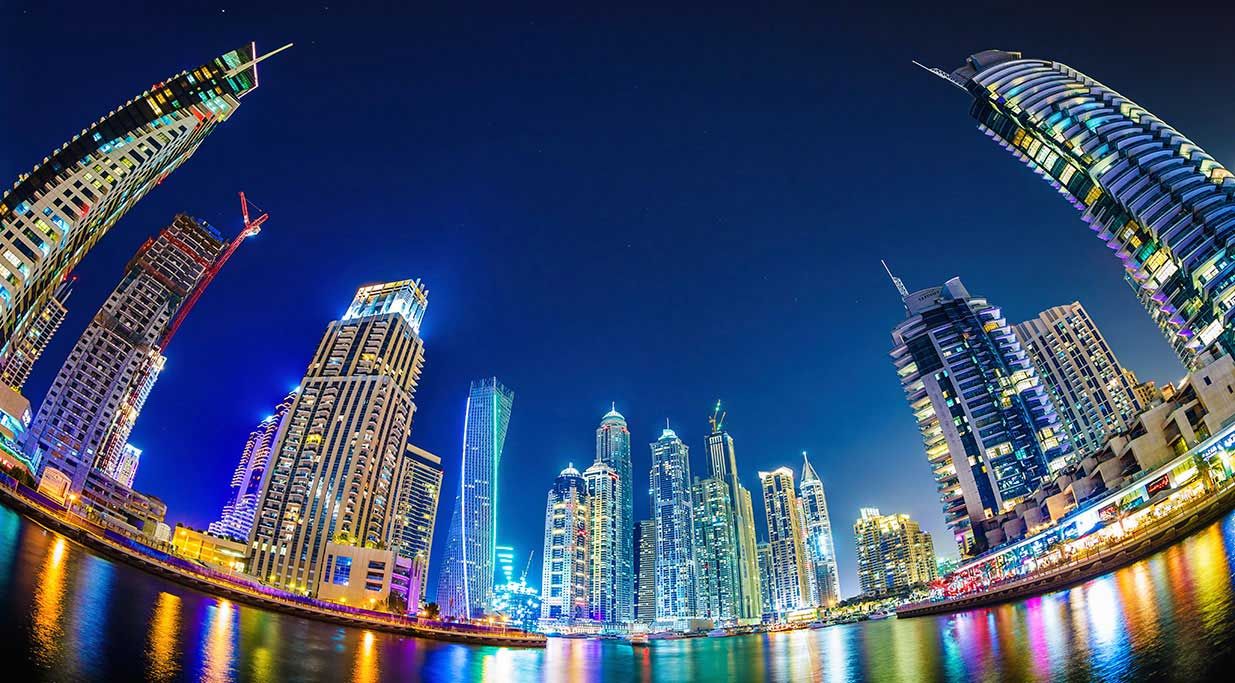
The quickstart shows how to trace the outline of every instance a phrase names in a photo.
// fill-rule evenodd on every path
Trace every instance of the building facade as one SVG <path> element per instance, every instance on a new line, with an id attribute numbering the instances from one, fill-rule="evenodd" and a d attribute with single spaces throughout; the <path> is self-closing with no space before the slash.
<path id="1" fill-rule="evenodd" d="M 1043 477 L 1069 463 L 1073 453 L 1059 417 L 1033 365 L 998 307 L 970 294 L 957 277 L 941 286 L 909 293 L 899 279 L 894 279 L 909 317 L 891 331 L 895 347 L 890 354 L 912 412 L 916 418 L 941 499 L 945 520 L 963 556 L 986 548 L 981 526 L 989 519 L 1014 506 L 1037 487 Z"/>
<path id="2" fill-rule="evenodd" d="M 817 607 L 833 607 L 840 599 L 839 575 L 836 559 L 833 536 L 823 483 L 803 452 L 803 473 L 799 488 L 799 502 L 807 563 L 810 603 Z"/>
<path id="3" fill-rule="evenodd" d="M 775 571 L 770 544 L 766 542 L 758 542 L 756 547 L 758 568 L 760 573 L 761 601 L 763 614 L 768 615 L 775 613 L 774 587 L 776 582 Z"/>
<path id="4" fill-rule="evenodd" d="M 771 590 L 773 611 L 780 614 L 810 606 L 810 591 L 800 509 L 795 491 L 792 470 L 783 466 L 771 472 L 758 472 L 762 487 L 772 564 L 773 583 Z"/>
<path id="5" fill-rule="evenodd" d="M 619 515 L 616 525 L 619 543 L 614 554 L 616 588 L 617 622 L 631 622 L 634 618 L 635 590 L 635 568 L 633 495 L 634 491 L 630 432 L 624 416 L 613 405 L 596 430 L 596 461 L 606 464 L 617 473 L 621 487 Z"/>
<path id="6" fill-rule="evenodd" d="M 45 350 L 67 315 L 67 300 L 71 293 L 75 277 L 67 277 L 58 285 L 41 310 L 35 315 L 28 317 L 27 322 L 12 339 L 0 359 L 0 383 L 20 392 L 28 379 L 35 363 Z"/>
<path id="7" fill-rule="evenodd" d="M 160 343 L 189 292 L 195 287 L 226 246 L 220 235 L 211 226 L 185 215 L 177 215 L 171 225 L 142 245 L 127 267 L 124 276 L 86 328 L 61 367 L 35 417 L 29 439 L 42 455 L 41 468 L 52 467 L 70 475 L 73 493 L 92 499 L 84 490 L 88 473 L 92 468 L 118 479 L 127 440 L 164 362 Z"/>
<path id="8" fill-rule="evenodd" d="M 457 492 L 449 532 L 447 548 L 440 571 L 437 602 L 443 615 L 458 618 L 481 618 L 489 607 L 493 587 L 498 504 L 498 472 L 511 413 L 514 395 L 496 377 L 471 382 L 465 413 L 460 487 Z"/>
<path id="9" fill-rule="evenodd" d="M 1014 326 L 1015 332 L 1034 363 L 1039 375 L 1045 383 L 1071 441 L 1074 452 L 1081 457 L 1099 449 L 1110 435 L 1125 430 L 1144 407 L 1135 393 L 1135 382 L 1131 381 L 1091 318 L 1078 301 L 1068 305 L 1052 307 L 1032 319 Z"/>
<path id="10" fill-rule="evenodd" d="M 590 511 L 586 481 L 571 464 L 559 474 L 549 492 L 546 506 L 544 546 L 542 559 L 541 628 L 552 631 L 590 618 L 590 605 L 588 589 L 591 582 L 588 561 L 589 540 L 588 526 Z"/>
<path id="11" fill-rule="evenodd" d="M 221 511 L 220 518 L 208 526 L 209 534 L 247 543 L 251 534 L 256 513 L 272 451 L 278 439 L 279 430 L 295 398 L 298 387 L 280 401 L 272 414 L 264 418 L 248 436 L 230 482 L 228 499 Z"/>
<path id="12" fill-rule="evenodd" d="M 131 444 L 126 443 L 123 447 L 119 458 L 115 459 L 114 466 L 105 473 L 124 486 L 131 488 L 138 468 L 143 451 Z"/>
<path id="13" fill-rule="evenodd" d="M 360 287 L 342 318 L 330 323 L 310 362 L 276 442 L 253 529 L 249 573 L 268 584 L 294 591 L 313 593 L 323 580 L 328 543 L 366 548 L 389 548 L 398 535 L 399 476 L 415 409 L 413 398 L 424 360 L 424 346 L 418 332 L 429 299 L 418 279 Z"/>
<path id="14" fill-rule="evenodd" d="M 190 157 L 209 134 L 232 115 L 243 97 L 258 87 L 253 44 L 223 54 L 201 66 L 161 81 L 96 121 L 33 168 L 0 196 L 0 319 L 0 356 L 9 357 L 9 343 L 28 334 L 63 280 L 103 236 L 139 200 Z"/>
<path id="15" fill-rule="evenodd" d="M 416 607 L 426 599 L 428 573 L 441 487 L 444 474 L 440 457 L 424 449 L 409 443 L 403 461 L 404 471 L 400 478 L 402 483 L 397 512 L 400 524 L 394 543 L 397 554 L 411 560 L 411 589 L 409 593 L 409 606 Z"/>
<path id="16" fill-rule="evenodd" d="M 618 601 L 620 564 L 617 559 L 623 545 L 621 535 L 622 505 L 624 486 L 617 471 L 606 463 L 598 461 L 582 473 L 587 487 L 589 506 L 588 540 L 589 548 L 589 594 L 590 618 L 599 623 L 609 625 L 624 623 Z"/>
<path id="17" fill-rule="evenodd" d="M 651 503 L 656 524 L 655 593 L 655 622 L 669 628 L 680 626 L 695 616 L 695 577 L 692 541 L 692 503 L 690 489 L 689 449 L 667 425 L 659 439 L 651 444 L 652 464 L 650 483 Z"/>
<path id="18" fill-rule="evenodd" d="M 1036 172 L 1082 213 L 1082 219 L 1110 249 L 1122 266 L 1125 280 L 1187 368 L 1199 368 L 1199 354 L 1211 344 L 1220 343 L 1227 353 L 1233 351 L 1231 318 L 1235 313 L 1235 257 L 1226 246 L 1226 236 L 1235 225 L 1235 177 L 1209 154 L 1139 105 L 1083 73 L 1058 62 L 1022 57 L 1021 53 L 989 50 L 972 55 L 951 74 L 935 71 L 974 97 L 970 112 L 980 129 Z"/>
<path id="19" fill-rule="evenodd" d="M 644 624 L 652 624 L 655 620 L 656 601 L 655 596 L 656 581 L 655 562 L 657 549 L 656 540 L 656 523 L 654 518 L 638 522 L 636 526 L 637 549 L 636 562 L 636 594 L 635 621 Z"/>
<path id="20" fill-rule="evenodd" d="M 878 509 L 862 508 L 859 520 L 853 525 L 857 548 L 859 579 L 863 595 L 877 597 L 901 593 L 915 586 L 928 584 L 938 576 L 933 543 L 929 533 L 923 532 L 917 522 L 903 514 L 881 516 Z"/>
<path id="21" fill-rule="evenodd" d="M 707 441 L 711 477 L 725 482 L 728 488 L 735 549 L 732 558 L 737 576 L 736 615 L 737 619 L 756 620 L 763 615 L 752 500 L 750 493 L 741 483 L 739 478 L 733 438 L 724 428 L 724 414 L 718 401 L 710 422 L 710 431 Z"/>
<path id="22" fill-rule="evenodd" d="M 727 482 L 714 478 L 696 479 L 692 489 L 694 534 L 693 541 L 696 577 L 695 588 L 697 617 L 710 619 L 717 623 L 734 623 L 739 619 L 740 585 L 738 572 L 736 530 Z"/>

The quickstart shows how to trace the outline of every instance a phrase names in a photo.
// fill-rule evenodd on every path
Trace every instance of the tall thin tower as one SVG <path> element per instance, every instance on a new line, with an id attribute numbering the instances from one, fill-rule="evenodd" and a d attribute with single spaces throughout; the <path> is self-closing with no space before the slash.
<path id="1" fill-rule="evenodd" d="M 23 175 L 0 198 L 0 320 L 0 355 L 7 355 L 10 342 L 21 337 L 51 299 L 58 284 L 129 209 L 187 159 L 219 124 L 229 119 L 245 96 L 258 87 L 257 63 L 271 54 L 258 57 L 254 44 L 249 44 L 157 83 L 98 120 Z"/>
<path id="2" fill-rule="evenodd" d="M 811 602 L 818 607 L 833 607 L 840 599 L 839 577 L 835 554 L 832 528 L 823 483 L 803 451 L 803 472 L 799 487 L 799 503 L 803 525 L 804 547 L 806 554 Z"/>
<path id="3" fill-rule="evenodd" d="M 688 448 L 667 424 L 660 438 L 651 444 L 652 458 L 650 493 L 656 527 L 655 590 L 655 621 L 667 627 L 680 627 L 689 619 L 695 617 L 695 576 L 693 551 L 691 479 Z"/>
<path id="4" fill-rule="evenodd" d="M 759 620 L 763 612 L 752 500 L 750 492 L 742 485 L 739 478 L 733 438 L 724 428 L 726 414 L 722 409 L 721 402 L 717 401 L 713 414 L 709 420 L 710 430 L 707 442 L 712 478 L 722 481 L 728 488 L 728 498 L 731 511 L 728 516 L 733 525 L 734 552 L 731 559 L 735 566 L 732 570 L 737 577 L 737 589 L 734 597 L 735 615 L 738 619 Z"/>
<path id="5" fill-rule="evenodd" d="M 616 525 L 619 542 L 614 555 L 615 568 L 617 621 L 628 623 L 634 620 L 635 588 L 635 563 L 633 501 L 634 484 L 631 456 L 631 437 L 626 418 L 613 407 L 604 417 L 596 431 L 596 461 L 606 464 L 616 472 L 620 481 L 621 490 L 619 504 L 619 514 Z"/>
<path id="6" fill-rule="evenodd" d="M 465 412 L 460 485 L 457 493 L 448 536 L 447 551 L 440 569 L 437 602 L 443 615 L 458 618 L 481 618 L 491 604 L 495 567 L 498 501 L 498 472 L 515 394 L 493 377 L 471 382 Z"/>

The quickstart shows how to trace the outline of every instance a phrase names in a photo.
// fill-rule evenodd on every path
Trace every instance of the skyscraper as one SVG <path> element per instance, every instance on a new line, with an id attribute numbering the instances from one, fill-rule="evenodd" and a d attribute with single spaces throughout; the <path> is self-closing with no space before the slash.
<path id="1" fill-rule="evenodd" d="M 161 81 L 98 120 L 51 154 L 0 196 L 0 285 L 0 355 L 10 357 L 9 344 L 30 329 L 30 318 L 41 314 L 59 284 L 84 256 L 136 202 L 191 156 L 209 133 L 233 114 L 241 99 L 258 86 L 256 50 L 253 44 L 223 54 L 201 66 Z"/>
<path id="2" fill-rule="evenodd" d="M 558 475 L 548 495 L 545 517 L 544 551 L 542 557 L 541 627 L 550 630 L 589 618 L 589 602 L 588 587 L 590 583 L 588 555 L 588 523 L 590 514 L 586 483 L 574 465 L 570 465 Z"/>
<path id="3" fill-rule="evenodd" d="M 735 617 L 739 619 L 758 620 L 762 614 L 760 579 L 757 557 L 752 499 L 750 493 L 740 482 L 734 448 L 734 440 L 724 428 L 724 417 L 719 400 L 710 419 L 710 431 L 707 442 L 712 478 L 725 482 L 728 488 L 735 548 L 731 558 L 737 577 L 735 601 Z"/>
<path id="4" fill-rule="evenodd" d="M 636 599 L 635 621 L 645 624 L 652 624 L 655 620 L 655 610 L 656 606 L 655 593 L 656 580 L 655 563 L 657 549 L 656 540 L 656 523 L 654 519 L 639 521 L 636 526 L 637 547 L 636 584 Z"/>
<path id="5" fill-rule="evenodd" d="M 56 288 L 39 313 L 28 317 L 26 323 L 12 338 L 4 354 L 0 359 L 0 383 L 20 392 L 31 372 L 35 363 L 45 350 L 52 337 L 62 324 L 67 314 L 67 301 L 76 278 L 70 277 L 64 279 Z"/>
<path id="6" fill-rule="evenodd" d="M 1075 454 L 1082 457 L 1101 448 L 1111 434 L 1126 430 L 1143 408 L 1134 391 L 1135 382 L 1130 380 L 1093 321 L 1078 301 L 1068 305 L 1052 307 L 1032 319 L 1014 326 L 1015 332 L 1034 363 L 1039 375 L 1043 379 L 1070 438 Z"/>
<path id="7" fill-rule="evenodd" d="M 278 431 L 295 398 L 296 390 L 292 390 L 280 401 L 272 414 L 262 419 L 246 440 L 242 453 L 231 480 L 228 498 L 217 521 L 210 523 L 208 529 L 211 534 L 246 543 L 249 539 L 272 451 L 278 437 Z"/>
<path id="8" fill-rule="evenodd" d="M 341 318 L 330 323 L 310 362 L 273 449 L 274 456 L 258 507 L 252 539 L 248 572 L 262 581 L 290 590 L 314 593 L 323 577 L 327 543 L 373 548 L 389 547 L 397 537 L 402 463 L 415 409 L 414 394 L 424 360 L 424 346 L 418 331 L 427 306 L 427 291 L 417 279 L 362 286 Z"/>
<path id="9" fill-rule="evenodd" d="M 808 572 L 811 604 L 820 607 L 833 607 L 840 599 L 839 578 L 832 532 L 823 483 L 803 452 L 803 471 L 799 489 L 799 502 L 801 513 Z"/>
<path id="10" fill-rule="evenodd" d="M 211 226 L 182 214 L 160 233 L 143 244 L 128 265 L 121 280 L 84 331 L 60 369 L 36 415 L 29 437 L 43 455 L 41 468 L 53 467 L 72 478 L 71 491 L 87 502 L 108 507 L 105 493 L 86 485 L 91 468 L 117 480 L 126 442 L 163 364 L 162 339 L 186 298 L 222 251 L 226 243 Z"/>
<path id="11" fill-rule="evenodd" d="M 634 487 L 631 454 L 630 432 L 625 419 L 613 405 L 608 413 L 604 415 L 596 433 L 596 461 L 604 463 L 615 470 L 621 483 L 620 516 L 616 523 L 619 545 L 614 554 L 616 585 L 617 622 L 631 622 L 634 617 L 634 529 L 633 496 Z"/>
<path id="12" fill-rule="evenodd" d="M 738 605 L 740 596 L 737 556 L 736 527 L 733 521 L 733 507 L 730 502 L 728 484 L 722 480 L 711 478 L 701 480 L 696 478 L 692 488 L 694 533 L 693 542 L 696 575 L 695 588 L 697 617 L 725 623 L 735 622 L 739 617 Z"/>
<path id="13" fill-rule="evenodd" d="M 774 612 L 783 613 L 808 606 L 810 602 L 810 592 L 800 512 L 794 486 L 792 470 L 785 466 L 771 472 L 759 472 L 768 530 L 774 582 L 771 590 Z"/>
<path id="14" fill-rule="evenodd" d="M 409 443 L 406 448 L 397 513 L 400 523 L 394 542 L 397 555 L 412 559 L 410 603 L 415 607 L 415 601 L 425 599 L 433 538 L 443 476 L 443 470 L 440 457 L 424 449 Z"/>
<path id="15" fill-rule="evenodd" d="M 143 451 L 130 444 L 126 443 L 123 447 L 120 455 L 113 467 L 107 474 L 125 487 L 131 488 L 139 465 L 141 456 Z"/>
<path id="16" fill-rule="evenodd" d="M 1124 278 L 1188 369 L 1197 369 L 1200 352 L 1213 343 L 1220 343 L 1228 353 L 1235 351 L 1230 322 L 1235 301 L 1235 256 L 1229 252 L 1226 235 L 1235 224 L 1235 179 L 1229 171 L 1191 141 L 1140 106 L 1088 76 L 1058 62 L 1022 57 L 1021 53 L 989 50 L 972 55 L 952 74 L 933 70 L 974 97 L 970 111 L 982 131 L 1025 163 L 1082 212 L 1082 218 L 1123 265 Z"/>
<path id="17" fill-rule="evenodd" d="M 984 530 L 978 529 L 986 519 L 1011 508 L 1036 489 L 1048 472 L 1068 464 L 1072 451 L 1055 409 L 1033 366 L 999 308 L 969 293 L 958 278 L 949 279 L 944 285 L 909 293 L 899 279 L 893 278 L 909 316 L 891 331 L 895 346 L 890 354 L 920 430 L 940 495 L 946 521 L 963 556 L 985 548 Z"/>
<path id="18" fill-rule="evenodd" d="M 686 620 L 695 617 L 694 583 L 695 579 L 692 546 L 692 507 L 688 448 L 671 428 L 666 426 L 658 440 L 650 444 L 652 459 L 650 482 L 651 503 L 656 524 L 656 541 L 657 549 L 655 561 L 656 588 L 655 593 L 656 606 L 655 621 L 668 627 L 682 626 Z"/>
<path id="19" fill-rule="evenodd" d="M 758 542 L 756 548 L 757 564 L 760 576 L 762 614 L 772 614 L 776 611 L 773 591 L 776 581 L 770 543 L 766 542 Z"/>
<path id="20" fill-rule="evenodd" d="M 447 551 L 440 569 L 437 602 L 443 615 L 458 618 L 481 618 L 489 607 L 494 577 L 494 560 L 498 505 L 498 471 L 510 418 L 514 395 L 496 377 L 471 382 L 465 412 L 460 487 L 457 493 L 449 531 Z"/>
<path id="21" fill-rule="evenodd" d="M 853 525 L 857 548 L 859 578 L 863 596 L 881 596 L 902 592 L 914 586 L 927 584 L 938 577 L 933 544 L 929 533 L 922 532 L 919 525 L 907 515 L 902 514 L 882 516 L 875 508 L 862 508 L 860 519 Z"/>
<path id="22" fill-rule="evenodd" d="M 612 625 L 623 623 L 618 603 L 618 576 L 619 564 L 616 560 L 622 545 L 621 532 L 619 528 L 624 487 L 618 473 L 606 463 L 598 461 L 582 473 L 587 489 L 589 505 L 588 543 L 589 547 L 589 591 L 590 619 L 603 624 Z"/>

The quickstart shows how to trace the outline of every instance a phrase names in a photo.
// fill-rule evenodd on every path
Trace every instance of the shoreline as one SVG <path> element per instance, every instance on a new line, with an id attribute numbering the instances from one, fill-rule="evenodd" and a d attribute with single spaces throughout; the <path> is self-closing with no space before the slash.
<path id="1" fill-rule="evenodd" d="M 389 620 L 338 611 L 251 592 L 238 584 L 229 585 L 202 575 L 196 575 L 165 564 L 154 558 L 113 543 L 45 509 L 36 502 L 28 500 L 7 486 L 0 485 L 0 503 L 31 522 L 60 535 L 110 560 L 122 562 L 147 573 L 208 595 L 287 615 L 355 628 L 376 630 L 402 636 L 473 645 L 508 647 L 545 648 L 547 639 L 544 635 L 520 631 L 502 632 L 474 632 L 431 627 L 404 621 Z"/>
<path id="2" fill-rule="evenodd" d="M 1077 562 L 1052 569 L 1044 573 L 1001 585 L 984 593 L 931 603 L 917 603 L 897 609 L 897 617 L 904 618 L 945 614 L 1011 602 L 1061 590 L 1130 565 L 1183 540 L 1218 520 L 1235 506 L 1235 487 L 1228 487 L 1208 500 L 1175 519 L 1166 521 L 1145 537 L 1132 539 Z"/>

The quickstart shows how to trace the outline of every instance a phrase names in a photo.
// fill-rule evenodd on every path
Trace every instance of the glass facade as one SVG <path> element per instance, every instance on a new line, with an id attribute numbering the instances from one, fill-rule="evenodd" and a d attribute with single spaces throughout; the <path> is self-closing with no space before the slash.
<path id="1" fill-rule="evenodd" d="M 545 516 L 545 530 L 542 563 L 541 614 L 541 628 L 550 631 L 590 617 L 588 588 L 590 583 L 588 555 L 588 525 L 590 510 L 586 481 L 571 464 L 559 474 L 548 494 Z"/>
<path id="2" fill-rule="evenodd" d="M 1235 313 L 1235 254 L 1226 246 L 1235 227 L 1235 180 L 1232 173 L 1194 143 L 1131 100 L 1067 65 L 1046 60 L 1022 58 L 1020 53 L 991 50 L 975 54 L 947 78 L 974 97 L 971 111 L 981 130 L 1025 163 L 1082 212 L 1082 218 L 1122 264 L 1125 279 L 1186 367 L 1197 369 L 1200 351 L 1217 342 L 1229 353 L 1234 349 L 1230 322 Z"/>
<path id="3" fill-rule="evenodd" d="M 659 439 L 651 444 L 652 462 L 650 481 L 650 498 L 656 525 L 655 592 L 655 622 L 669 628 L 680 626 L 687 620 L 695 616 L 695 570 L 693 558 L 691 480 L 688 448 L 671 428 L 666 427 Z"/>
<path id="4" fill-rule="evenodd" d="M 1071 447 L 1057 413 L 1030 360 L 1000 309 L 982 298 L 971 296 L 957 277 L 941 286 L 902 294 L 908 318 L 891 331 L 895 347 L 890 354 L 921 433 L 943 505 L 945 519 L 963 555 L 985 550 L 986 542 L 980 523 L 1013 507 L 1033 491 L 1050 472 L 1067 464 L 1072 456 Z"/>
<path id="5" fill-rule="evenodd" d="M 815 607 L 833 607 L 840 599 L 839 576 L 836 559 L 833 536 L 823 483 L 803 453 L 804 460 L 802 479 L 799 485 L 799 503 L 801 511 L 811 602 Z"/>
<path id="6" fill-rule="evenodd" d="M 437 600 L 442 615 L 459 618 L 482 618 L 490 606 L 495 568 L 495 546 L 498 504 L 498 472 L 510 418 L 514 394 L 495 377 L 471 382 L 465 413 L 460 486 L 456 496 L 444 559 L 440 569 Z"/>
<path id="7" fill-rule="evenodd" d="M 634 490 L 630 433 L 626 420 L 614 405 L 603 418 L 596 432 L 596 461 L 607 465 L 617 473 L 621 489 L 615 527 L 618 541 L 613 555 L 616 603 L 616 621 L 625 623 L 633 621 L 635 597 L 635 567 L 633 497 Z"/>
<path id="8" fill-rule="evenodd" d="M 296 391 L 292 391 L 277 405 L 273 414 L 264 418 L 248 436 L 239 461 L 231 479 L 228 500 L 224 505 L 219 519 L 209 525 L 208 530 L 213 535 L 247 543 L 252 530 L 254 520 L 271 453 L 277 439 L 279 429 L 294 399 Z"/>
<path id="9" fill-rule="evenodd" d="M 733 507 L 730 501 L 727 483 L 719 479 L 709 478 L 704 480 L 696 479 L 692 489 L 693 509 L 696 611 L 698 617 L 711 619 L 716 623 L 734 623 L 739 617 L 740 596 L 737 557 L 736 527 L 733 521 Z"/>
<path id="10" fill-rule="evenodd" d="M 783 467 L 771 472 L 759 472 L 762 487 L 772 565 L 771 571 L 773 582 L 770 592 L 774 612 L 781 614 L 809 606 L 809 585 L 799 505 L 795 491 L 792 470 Z"/>

